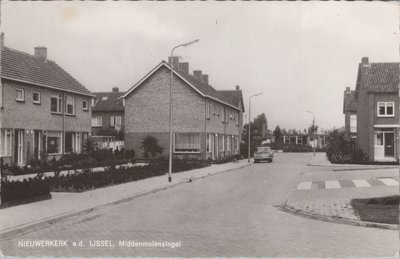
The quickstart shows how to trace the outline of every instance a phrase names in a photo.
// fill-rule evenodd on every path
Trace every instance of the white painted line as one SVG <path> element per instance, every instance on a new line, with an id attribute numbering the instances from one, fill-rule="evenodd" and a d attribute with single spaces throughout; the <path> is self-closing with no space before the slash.
<path id="1" fill-rule="evenodd" d="M 341 188 L 340 183 L 337 181 L 326 181 L 325 184 L 325 188 L 328 189 L 334 189 Z"/>
<path id="2" fill-rule="evenodd" d="M 383 183 L 387 186 L 398 186 L 399 184 L 399 182 L 393 179 L 389 178 L 381 178 L 377 180 L 381 181 Z"/>
<path id="3" fill-rule="evenodd" d="M 367 180 L 352 180 L 352 181 L 355 185 L 357 187 L 371 187 L 371 186 Z"/>
<path id="4" fill-rule="evenodd" d="M 300 190 L 310 190 L 312 185 L 312 182 L 302 182 L 298 184 L 297 189 Z"/>

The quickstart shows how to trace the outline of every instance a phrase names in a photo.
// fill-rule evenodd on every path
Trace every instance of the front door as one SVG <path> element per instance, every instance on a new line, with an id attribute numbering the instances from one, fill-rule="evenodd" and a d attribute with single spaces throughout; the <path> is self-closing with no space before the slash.
<path id="1" fill-rule="evenodd" d="M 392 132 L 386 132 L 384 135 L 384 147 L 385 157 L 394 157 L 394 133 Z"/>
<path id="2" fill-rule="evenodd" d="M 24 130 L 15 130 L 15 134 L 14 149 L 14 154 L 15 160 L 18 165 L 23 165 L 23 154 Z"/>

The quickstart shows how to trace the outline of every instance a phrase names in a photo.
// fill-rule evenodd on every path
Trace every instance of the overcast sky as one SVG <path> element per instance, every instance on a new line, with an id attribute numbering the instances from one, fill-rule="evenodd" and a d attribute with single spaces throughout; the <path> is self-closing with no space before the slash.
<path id="1" fill-rule="evenodd" d="M 34 46 L 47 46 L 49 59 L 54 60 L 91 91 L 110 91 L 113 86 L 118 86 L 123 91 L 127 90 L 161 61 L 167 58 L 173 46 L 199 38 L 198 43 L 185 48 L 179 48 L 175 53 L 190 64 L 190 70 L 199 69 L 209 75 L 210 84 L 219 90 L 234 89 L 238 83 L 243 91 L 246 113 L 250 95 L 263 92 L 261 96 L 252 99 L 252 117 L 262 113 L 266 114 L 269 128 L 274 128 L 277 124 L 284 128 L 304 129 L 311 124 L 312 116 L 304 110 L 315 111 L 317 124 L 326 129 L 344 126 L 344 117 L 342 110 L 344 88 L 349 85 L 354 90 L 358 64 L 363 56 L 368 56 L 371 62 L 399 62 L 399 5 L 395 3 L 370 2 L 160 2 L 6 2 L 2 4 L 2 30 L 5 34 L 5 46 L 33 54 Z"/>

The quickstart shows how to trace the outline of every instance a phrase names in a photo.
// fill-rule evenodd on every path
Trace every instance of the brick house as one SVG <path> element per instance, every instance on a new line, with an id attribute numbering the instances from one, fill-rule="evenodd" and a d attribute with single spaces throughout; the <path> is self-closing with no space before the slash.
<path id="1" fill-rule="evenodd" d="M 0 154 L 4 164 L 13 164 L 24 165 L 44 156 L 59 158 L 62 154 L 72 152 L 77 153 L 81 152 L 83 141 L 87 138 L 91 128 L 90 122 L 91 116 L 90 102 L 92 95 L 87 89 L 53 61 L 47 59 L 47 49 L 43 47 L 36 47 L 32 55 L 8 48 L 3 45 L 3 34 L 1 34 L 1 50 L 0 119 Z"/>
<path id="2" fill-rule="evenodd" d="M 368 57 L 363 57 L 359 65 L 355 91 L 357 124 L 357 148 L 359 148 L 368 155 L 369 161 L 397 161 L 400 151 L 399 138 L 399 98 L 398 94 L 399 88 L 399 80 L 400 72 L 399 67 L 400 63 L 369 63 Z"/>
<path id="3" fill-rule="evenodd" d="M 125 119 L 124 116 L 124 109 L 123 102 L 121 96 L 125 93 L 119 92 L 118 87 L 113 87 L 112 92 L 97 92 L 93 94 L 95 94 L 94 105 L 92 109 L 92 137 L 100 141 L 106 141 L 123 140 L 124 124 Z"/>
<path id="4" fill-rule="evenodd" d="M 208 75 L 203 74 L 200 70 L 193 71 L 193 75 L 189 74 L 189 63 L 179 63 L 178 57 L 174 57 L 172 63 L 174 67 L 172 108 L 173 112 L 173 157 L 201 159 L 210 159 L 214 160 L 239 154 L 239 148 L 243 127 L 243 116 L 244 108 L 241 91 L 238 86 L 233 91 L 218 91 L 208 84 Z M 159 144 L 165 149 L 162 155 L 168 156 L 169 148 L 169 89 L 171 68 L 169 63 L 162 61 L 130 89 L 123 95 L 125 107 L 125 145 L 127 149 L 134 149 L 138 156 L 142 156 L 141 142 L 145 136 L 151 135 L 158 139 Z"/>

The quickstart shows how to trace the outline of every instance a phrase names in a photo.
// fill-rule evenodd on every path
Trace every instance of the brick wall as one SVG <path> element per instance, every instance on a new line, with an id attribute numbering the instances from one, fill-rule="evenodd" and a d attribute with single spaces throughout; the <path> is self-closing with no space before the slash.
<path id="1" fill-rule="evenodd" d="M 50 111 L 50 99 L 52 95 L 63 94 L 59 91 L 10 81 L 3 81 L 3 91 L 4 97 L 3 102 L 2 118 L 0 126 L 2 128 L 10 128 L 35 129 L 61 131 L 63 122 L 63 116 L 58 114 L 52 114 Z M 67 94 L 75 97 L 75 116 L 65 116 L 65 130 L 70 131 L 91 132 L 91 122 L 90 99 L 91 98 L 75 94 Z M 25 102 L 16 102 L 16 88 L 24 89 L 25 93 Z M 41 104 L 33 104 L 33 92 L 35 91 L 41 93 Z M 83 111 L 82 100 L 88 100 L 89 111 Z"/>

